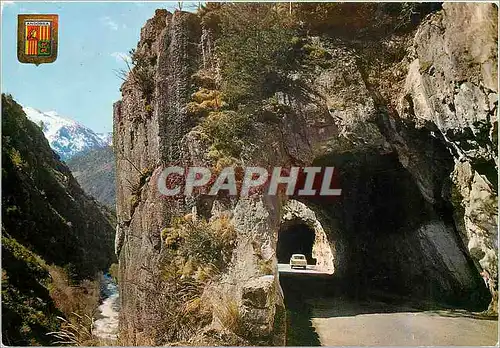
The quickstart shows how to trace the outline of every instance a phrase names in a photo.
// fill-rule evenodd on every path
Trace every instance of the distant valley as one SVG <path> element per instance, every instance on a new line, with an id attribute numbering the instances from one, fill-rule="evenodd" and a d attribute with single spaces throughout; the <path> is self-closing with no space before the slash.
<path id="1" fill-rule="evenodd" d="M 115 200 L 115 166 L 112 146 L 112 133 L 98 133 L 87 127 L 69 118 L 60 115 L 54 111 L 44 112 L 30 106 L 23 106 L 23 110 L 29 119 L 41 128 L 51 147 L 68 166 L 84 191 L 92 196 L 98 201 L 114 210 Z"/>
<path id="2" fill-rule="evenodd" d="M 105 146 L 92 149 L 74 156 L 65 162 L 72 172 L 75 178 L 84 190 L 84 191 L 92 196 L 98 201 L 115 210 L 115 163 L 113 150 L 111 146 Z"/>

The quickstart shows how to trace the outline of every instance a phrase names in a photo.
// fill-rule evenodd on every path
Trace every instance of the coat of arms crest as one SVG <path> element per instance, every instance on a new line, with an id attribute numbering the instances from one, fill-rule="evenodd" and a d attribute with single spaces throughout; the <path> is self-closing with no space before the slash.
<path id="1" fill-rule="evenodd" d="M 38 65 L 42 63 L 50 63 L 55 61 L 57 57 L 58 39 L 58 15 L 52 14 L 22 14 L 18 16 L 18 43 L 17 47 L 18 59 L 21 63 L 32 63 Z"/>

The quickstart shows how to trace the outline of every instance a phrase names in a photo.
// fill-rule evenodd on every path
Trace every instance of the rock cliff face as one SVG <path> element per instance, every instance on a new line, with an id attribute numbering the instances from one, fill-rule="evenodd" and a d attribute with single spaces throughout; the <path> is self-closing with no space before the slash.
<path id="1" fill-rule="evenodd" d="M 454 217 L 459 234 L 467 247 L 479 270 L 486 270 L 489 274 L 489 287 L 493 297 L 489 310 L 496 311 L 498 269 L 497 212 L 498 159 L 497 124 L 498 91 L 497 50 L 497 8 L 493 6 L 466 4 L 459 6 L 447 4 L 441 14 L 435 16 L 419 29 L 414 40 L 412 59 L 404 87 L 404 97 L 400 98 L 399 113 L 402 118 L 413 121 L 417 129 L 434 128 L 438 131 L 453 157 L 453 167 L 450 197 L 455 209 Z M 436 194 L 430 193 L 433 187 L 424 181 L 427 176 L 421 168 L 416 168 L 417 161 L 412 164 L 405 165 L 420 182 L 421 190 L 431 202 Z"/>
<path id="2" fill-rule="evenodd" d="M 215 167 L 210 151 L 212 140 L 198 125 L 188 107 L 194 92 L 208 83 L 199 77 L 210 71 L 219 79 L 217 62 L 209 53 L 214 51 L 212 34 L 194 13 L 158 11 L 143 27 L 135 55 L 138 63 L 122 87 L 122 99 L 114 105 L 114 138 L 117 174 L 117 213 L 116 250 L 120 265 L 120 336 L 124 344 L 161 344 L 177 341 L 192 344 L 228 343 L 233 344 L 282 344 L 284 340 L 284 304 L 277 271 L 277 244 L 287 237 L 287 222 L 298 221 L 315 231 L 315 257 L 360 296 L 382 291 L 447 302 L 475 304 L 496 312 L 497 284 L 497 79 L 497 8 L 491 4 L 467 4 L 447 3 L 402 41 L 406 54 L 373 79 L 362 62 L 370 59 L 364 51 L 324 38 L 310 38 L 328 56 L 328 63 L 295 71 L 293 79 L 300 88 L 277 91 L 274 99 L 282 111 L 273 123 L 257 121 L 252 126 L 252 144 L 242 156 L 246 165 L 297 165 L 336 166 L 343 195 L 336 200 L 294 197 L 300 202 L 287 203 L 287 197 L 260 195 L 244 198 L 219 196 L 161 197 L 156 185 L 161 171 L 169 165 Z M 218 265 L 216 273 L 197 261 L 195 238 L 217 235 L 224 243 L 209 242 L 221 256 L 213 259 Z M 487 270 L 489 295 L 479 272 Z M 378 43 L 391 46 L 391 40 Z"/>

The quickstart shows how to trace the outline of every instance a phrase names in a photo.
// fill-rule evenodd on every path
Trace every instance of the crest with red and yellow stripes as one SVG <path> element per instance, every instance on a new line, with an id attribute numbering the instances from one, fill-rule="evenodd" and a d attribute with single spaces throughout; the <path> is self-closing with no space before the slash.
<path id="1" fill-rule="evenodd" d="M 51 34 L 51 21 L 29 21 L 25 23 L 25 33 L 26 37 L 25 46 L 25 52 L 27 55 L 44 56 L 50 56 L 51 48 L 50 42 Z"/>
<path id="2" fill-rule="evenodd" d="M 18 15 L 18 57 L 21 62 L 26 63 L 33 63 L 37 64 L 44 63 L 53 62 L 57 55 L 57 35 L 58 15 Z"/>

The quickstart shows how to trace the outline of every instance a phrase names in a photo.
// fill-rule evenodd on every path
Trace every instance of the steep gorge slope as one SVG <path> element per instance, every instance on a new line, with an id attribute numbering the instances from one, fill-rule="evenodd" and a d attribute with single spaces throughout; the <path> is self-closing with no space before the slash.
<path id="1" fill-rule="evenodd" d="M 287 197 L 261 195 L 245 198 L 196 194 L 191 197 L 161 197 L 156 185 L 162 170 L 170 165 L 207 166 L 217 171 L 226 165 L 295 166 L 299 165 L 336 166 L 344 194 L 336 201 L 296 197 L 315 213 L 326 234 L 334 259 L 336 282 L 365 298 L 378 291 L 457 305 L 497 311 L 497 108 L 497 8 L 493 5 L 448 3 L 420 24 L 403 6 L 403 16 L 388 19 L 387 26 L 362 27 L 364 22 L 352 20 L 350 13 L 371 18 L 378 5 L 338 4 L 304 4 L 296 11 L 311 15 L 296 21 L 310 25 L 297 35 L 288 33 L 287 6 L 230 5 L 227 18 L 217 5 L 200 15 L 160 10 L 144 26 L 134 57 L 135 66 L 122 88 L 122 99 L 114 105 L 114 126 L 117 175 L 117 231 L 115 245 L 120 265 L 120 336 L 125 344 L 162 344 L 179 341 L 188 344 L 282 344 L 284 340 L 284 303 L 276 266 L 277 243 L 288 235 L 280 229 Z M 399 27 L 402 19 L 411 19 L 412 25 L 397 35 L 386 27 Z M 488 273 L 487 290 L 479 274 L 483 270 Z M 291 53 L 291 61 L 276 58 Z M 351 33 L 377 33 L 358 37 Z"/>
<path id="2" fill-rule="evenodd" d="M 39 127 L 28 119 L 20 106 L 9 96 L 2 95 L 2 341 L 8 345 L 49 345 L 53 341 L 46 333 L 59 330 L 60 321 L 55 317 L 65 315 L 64 309 L 56 306 L 57 302 L 51 296 L 56 287 L 54 275 L 48 271 L 56 268 L 66 277 L 65 286 L 76 285 L 85 280 L 94 280 L 99 271 L 106 270 L 114 259 L 112 246 L 114 230 L 112 223 L 103 213 L 99 204 L 83 192 L 66 165 L 59 161 L 58 156 L 54 153 Z M 68 291 L 62 298 L 73 291 Z M 78 302 L 85 301 L 81 297 Z"/>
<path id="3" fill-rule="evenodd" d="M 104 204 L 113 210 L 115 209 L 115 162 L 113 150 L 114 149 L 110 146 L 100 148 L 92 149 L 86 152 L 78 154 L 67 160 L 66 162 L 73 175 L 85 192 L 89 194 L 102 204 Z"/>

